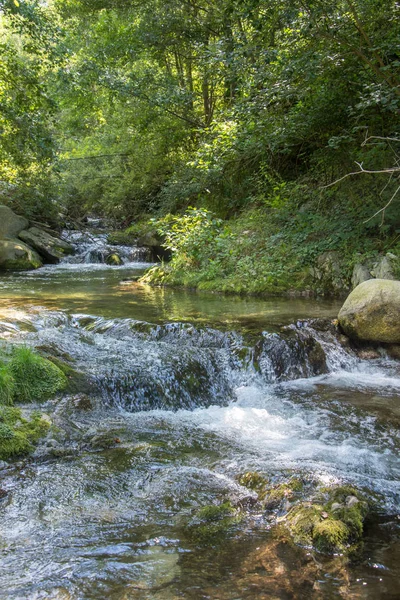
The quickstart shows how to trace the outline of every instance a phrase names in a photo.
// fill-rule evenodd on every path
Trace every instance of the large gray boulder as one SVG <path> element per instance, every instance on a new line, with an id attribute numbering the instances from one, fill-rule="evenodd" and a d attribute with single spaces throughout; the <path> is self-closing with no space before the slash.
<path id="1" fill-rule="evenodd" d="M 21 231 L 18 237 L 33 248 L 44 258 L 46 262 L 54 263 L 58 263 L 63 256 L 73 253 L 73 247 L 68 243 L 51 235 L 43 230 L 36 227 L 31 227 L 30 229 Z"/>
<path id="2" fill-rule="evenodd" d="M 0 239 L 0 270 L 28 270 L 35 269 L 42 266 L 42 262 L 38 254 L 31 248 L 18 239 Z"/>
<path id="3" fill-rule="evenodd" d="M 28 220 L 21 216 L 17 215 L 8 207 L 4 205 L 0 205 L 0 238 L 8 238 L 8 239 L 17 237 L 20 232 L 25 229 L 29 226 Z"/>
<path id="4" fill-rule="evenodd" d="M 380 279 L 371 279 L 357 286 L 349 295 L 339 313 L 338 317 L 341 328 L 351 338 L 366 341 L 400 344 L 400 281 Z"/>

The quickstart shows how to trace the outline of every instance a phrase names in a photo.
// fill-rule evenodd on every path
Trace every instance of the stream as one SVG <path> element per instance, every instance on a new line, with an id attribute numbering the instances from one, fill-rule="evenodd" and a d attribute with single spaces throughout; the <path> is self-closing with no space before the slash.
<path id="1" fill-rule="evenodd" d="M 399 480 L 400 364 L 382 351 L 364 359 L 339 337 L 329 320 L 335 318 L 342 302 L 326 300 L 242 298 L 148 287 L 136 281 L 152 259 L 144 248 L 113 247 L 125 261 L 118 267 L 103 264 L 107 252 L 105 236 L 73 233 L 68 236 L 78 252 L 60 263 L 29 272 L 6 274 L 0 278 L 0 336 L 17 344 L 24 344 L 70 361 L 84 377 L 83 389 L 34 407 L 50 415 L 55 427 L 28 458 L 0 466 L 0 487 L 8 493 L 0 501 L 0 598 L 150 600 L 332 599 L 337 598 L 378 600 L 399 598 L 400 556 L 400 485 Z M 238 475 L 255 470 L 276 484 L 296 475 L 316 484 L 350 483 L 368 491 L 376 500 L 375 518 L 366 524 L 363 550 L 356 560 L 321 555 L 283 541 L 277 533 L 276 516 L 259 509 L 252 492 L 238 483 Z M 199 544 L 190 534 L 200 508 L 229 500 L 233 506 L 247 507 L 243 518 L 217 543 Z"/>

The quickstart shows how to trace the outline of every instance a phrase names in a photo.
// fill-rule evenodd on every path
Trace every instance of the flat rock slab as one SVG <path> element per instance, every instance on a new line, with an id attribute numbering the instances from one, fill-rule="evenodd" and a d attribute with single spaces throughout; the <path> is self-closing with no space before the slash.
<path id="1" fill-rule="evenodd" d="M 58 263 L 65 255 L 73 253 L 73 247 L 65 241 L 55 237 L 37 227 L 31 227 L 30 229 L 21 231 L 19 237 L 30 246 L 36 250 L 47 262 L 54 263 Z"/>
<path id="2" fill-rule="evenodd" d="M 339 313 L 338 317 L 341 328 L 351 338 L 361 340 L 381 343 L 400 344 L 400 281 L 381 279 L 371 279 L 360 284 L 349 295 Z"/>

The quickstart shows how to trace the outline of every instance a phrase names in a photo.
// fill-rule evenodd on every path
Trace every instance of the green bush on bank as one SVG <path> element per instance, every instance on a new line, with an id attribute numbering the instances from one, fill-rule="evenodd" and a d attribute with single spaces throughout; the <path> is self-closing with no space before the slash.
<path id="1" fill-rule="evenodd" d="M 315 267 L 320 256 L 328 252 L 336 252 L 340 260 L 341 278 L 349 287 L 353 267 L 356 262 L 376 257 L 380 253 L 399 250 L 396 235 L 397 221 L 396 212 L 386 214 L 386 222 L 382 225 L 379 217 L 370 220 L 376 209 L 376 188 L 367 188 L 364 183 L 355 182 L 338 192 L 315 190 L 300 184 L 281 184 L 270 197 L 258 199 L 250 208 L 228 221 L 217 219 L 209 210 L 190 208 L 182 215 L 168 215 L 158 221 L 157 227 L 166 240 L 166 245 L 172 252 L 172 262 L 152 268 L 141 281 L 151 284 L 181 286 L 232 293 L 279 294 L 295 291 L 309 291 L 322 294 L 331 292 L 329 283 L 316 279 Z"/>

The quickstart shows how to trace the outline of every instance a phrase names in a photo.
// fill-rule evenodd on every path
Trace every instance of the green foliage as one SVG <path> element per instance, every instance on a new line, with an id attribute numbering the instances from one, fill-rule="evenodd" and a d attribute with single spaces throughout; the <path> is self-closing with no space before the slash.
<path id="1" fill-rule="evenodd" d="M 391 234 L 390 226 L 383 230 L 378 216 L 374 221 L 367 220 L 373 210 L 380 184 L 368 185 L 358 180 L 335 195 L 334 203 L 331 190 L 323 192 L 298 184 L 275 185 L 271 188 L 271 195 L 264 197 L 262 205 L 242 213 L 237 219 L 223 222 L 204 210 L 193 211 L 180 216 L 168 216 L 161 221 L 160 228 L 173 252 L 172 262 L 153 268 L 146 274 L 143 280 L 155 284 L 185 286 L 218 291 L 241 293 L 269 294 L 308 290 L 322 294 L 336 293 L 332 290 L 330 279 L 318 279 L 314 273 L 318 259 L 323 253 L 336 251 L 340 259 L 341 293 L 349 286 L 353 265 L 364 258 L 376 256 L 381 252 L 396 251 L 396 235 Z M 393 220 L 394 227 L 399 227 L 398 214 L 388 214 Z"/>
<path id="2" fill-rule="evenodd" d="M 8 366 L 4 364 L 0 364 L 0 405 L 12 405 L 15 391 L 15 382 L 12 374 Z"/>
<path id="3" fill-rule="evenodd" d="M 14 349 L 8 368 L 14 379 L 15 391 L 15 399 L 21 402 L 44 401 L 66 387 L 67 380 L 64 374 L 56 365 L 25 347 Z"/>
<path id="4" fill-rule="evenodd" d="M 3 60 L 0 69 L 0 193 L 3 201 L 30 216 L 56 221 L 61 214 L 74 220 L 90 212 L 114 218 L 115 228 L 122 228 L 143 215 L 184 215 L 174 223 L 159 223 L 180 246 L 171 269 L 152 273 L 150 279 L 213 289 L 273 293 L 311 285 L 308 270 L 318 253 L 343 248 L 348 265 L 362 235 L 367 241 L 366 252 L 376 252 L 379 244 L 390 245 L 398 228 L 398 193 L 385 211 L 383 224 L 376 218 L 364 223 L 390 200 L 398 186 L 398 169 L 392 177 L 359 175 L 360 183 L 350 179 L 322 192 L 322 188 L 355 169 L 354 161 L 373 171 L 396 166 L 400 91 L 399 29 L 397 25 L 397 5 L 392 0 L 316 1 L 266 4 L 263 0 L 208 0 L 206 8 L 190 1 L 73 0 L 45 3 L 33 0 L 18 3 L 1 1 L 0 38 Z M 247 226 L 240 231 L 250 213 L 265 221 L 264 229 Z M 133 234 L 115 233 L 111 240 L 133 240 Z M 192 227 L 200 238 L 197 249 L 195 235 L 184 235 Z M 201 270 L 199 276 L 188 271 L 188 264 Z M 198 215 L 184 212 L 191 206 L 197 206 Z M 234 222 L 222 225 L 217 218 Z M 311 210 L 302 210 L 310 200 Z M 251 256 L 250 244 L 258 255 Z"/>
<path id="5" fill-rule="evenodd" d="M 20 410 L 12 407 L 0 406 L 0 459 L 5 460 L 17 456 L 27 454 L 34 449 L 34 444 L 38 442 L 40 438 L 45 435 L 49 427 L 49 423 L 38 413 L 34 413 L 30 419 L 23 418 Z"/>

